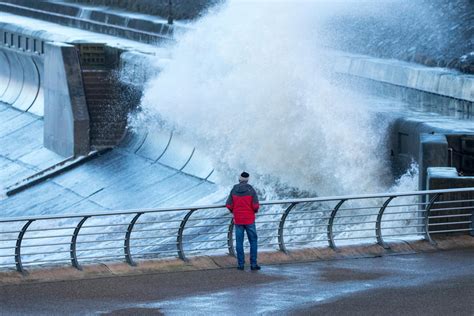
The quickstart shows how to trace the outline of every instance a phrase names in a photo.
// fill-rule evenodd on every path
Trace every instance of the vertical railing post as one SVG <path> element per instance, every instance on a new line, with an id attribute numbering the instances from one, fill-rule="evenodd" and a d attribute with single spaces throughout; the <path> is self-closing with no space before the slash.
<path id="1" fill-rule="evenodd" d="M 18 272 L 23 273 L 25 272 L 23 268 L 21 257 L 21 246 L 23 239 L 24 236 L 28 228 L 35 220 L 28 220 L 28 221 L 22 228 L 19 234 L 16 242 L 15 253 L 15 258 L 16 268 Z"/>
<path id="2" fill-rule="evenodd" d="M 443 193 L 436 193 L 431 199 L 425 211 L 425 216 L 424 221 L 425 221 L 424 225 L 425 231 L 425 239 L 431 243 L 432 244 L 436 244 L 432 239 L 430 235 L 429 228 L 429 218 L 431 209 L 437 200 L 442 194 Z"/>
<path id="3" fill-rule="evenodd" d="M 377 243 L 385 249 L 390 249 L 390 247 L 384 242 L 382 234 L 381 223 L 383 215 L 385 211 L 385 210 L 389 204 L 396 196 L 390 196 L 384 203 L 380 209 L 376 220 L 376 233 Z"/>
<path id="4" fill-rule="evenodd" d="M 287 250 L 285 245 L 284 236 L 284 227 L 286 219 L 290 212 L 298 203 L 292 203 L 284 212 L 280 220 L 279 225 L 278 234 L 278 238 L 279 250 L 287 254 Z"/>
<path id="5" fill-rule="evenodd" d="M 124 242 L 124 249 L 125 259 L 128 264 L 132 266 L 136 266 L 136 264 L 133 260 L 132 255 L 131 257 L 130 243 L 130 239 L 133 228 L 136 222 L 139 218 L 139 217 L 145 213 L 141 212 L 137 213 L 131 221 L 127 229 Z"/>
<path id="6" fill-rule="evenodd" d="M 344 200 L 340 200 L 336 206 L 335 206 L 330 215 L 327 228 L 327 235 L 328 239 L 329 247 L 333 249 L 336 249 L 336 246 L 334 240 L 333 226 L 336 214 L 342 205 L 346 200 L 347 199 L 342 199 Z"/>
<path id="7" fill-rule="evenodd" d="M 70 250 L 70 254 L 72 266 L 79 270 L 83 270 L 78 262 L 76 248 L 77 248 L 76 244 L 78 235 L 80 230 L 84 223 L 90 216 L 86 216 L 82 218 L 82 219 L 78 224 L 75 229 L 72 236 L 71 241 Z"/>
<path id="8" fill-rule="evenodd" d="M 180 225 L 178 232 L 177 240 L 177 244 L 178 256 L 181 260 L 186 261 L 187 261 L 184 251 L 183 244 L 183 234 L 186 224 L 190 217 L 196 210 L 197 209 L 191 209 L 185 216 L 181 222 Z"/>
<path id="9" fill-rule="evenodd" d="M 235 249 L 233 241 L 234 219 L 233 221 L 233 217 L 230 222 L 228 227 L 227 238 L 227 243 L 229 255 L 236 257 Z"/>

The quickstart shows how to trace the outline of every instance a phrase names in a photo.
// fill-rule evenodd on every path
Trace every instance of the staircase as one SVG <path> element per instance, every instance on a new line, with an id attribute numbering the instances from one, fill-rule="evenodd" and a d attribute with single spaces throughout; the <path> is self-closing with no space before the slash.
<path id="1" fill-rule="evenodd" d="M 79 44 L 78 47 L 81 63 L 82 75 L 85 94 L 89 113 L 90 125 L 90 142 L 91 148 L 96 150 L 113 147 L 117 145 L 123 137 L 126 129 L 127 118 L 130 108 L 129 102 L 125 102 L 127 99 L 125 94 L 127 90 L 114 74 L 113 65 L 108 65 L 105 50 L 104 44 L 88 44 Z"/>
<path id="2" fill-rule="evenodd" d="M 126 129 L 127 121 L 127 115 L 129 111 L 129 106 L 121 101 L 121 92 L 120 85 L 117 79 L 112 75 L 110 70 L 94 70 L 84 69 L 82 72 L 84 86 L 90 119 L 90 140 L 91 148 L 96 149 L 101 149 L 116 146 L 123 137 Z"/>

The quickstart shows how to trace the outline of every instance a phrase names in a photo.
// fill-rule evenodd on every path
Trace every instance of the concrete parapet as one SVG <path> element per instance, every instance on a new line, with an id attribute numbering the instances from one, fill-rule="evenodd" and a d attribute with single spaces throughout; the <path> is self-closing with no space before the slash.
<path id="1" fill-rule="evenodd" d="M 339 53 L 334 59 L 335 61 L 333 70 L 338 73 L 360 77 L 367 79 L 404 87 L 470 102 L 474 102 L 474 76 L 462 74 L 454 70 L 443 68 L 432 68 L 412 63 L 375 58 L 367 56 L 344 54 Z"/>
<path id="2" fill-rule="evenodd" d="M 427 174 L 427 168 L 432 167 L 443 167 L 447 166 L 448 162 L 448 143 L 445 135 L 439 134 L 420 134 L 420 143 L 419 164 L 420 168 L 419 187 L 420 190 L 425 190 L 427 186 L 426 184 Z"/>
<path id="3" fill-rule="evenodd" d="M 39 268 L 30 270 L 25 274 L 21 274 L 15 271 L 8 271 L 0 272 L 0 285 L 62 281 L 108 277 L 113 277 L 182 271 L 204 270 L 228 268 L 234 268 L 236 264 L 236 258 L 228 256 L 209 256 L 193 257 L 186 261 L 176 259 L 162 260 L 153 260 L 141 261 L 135 268 L 124 263 L 92 264 L 83 266 L 83 271 L 70 267 Z M 259 262 L 264 265 L 319 261 L 352 258 L 375 257 L 400 254 L 430 252 L 441 250 L 474 248 L 474 238 L 467 235 L 460 236 L 441 236 L 436 239 L 437 244 L 433 245 L 423 240 L 406 242 L 394 240 L 388 243 L 392 249 L 387 250 L 377 245 L 366 245 L 339 247 L 336 251 L 329 248 L 310 248 L 292 251 L 286 254 L 278 251 L 264 252 L 259 253 Z"/>
<path id="4" fill-rule="evenodd" d="M 46 43 L 45 66 L 48 70 L 45 74 L 44 88 L 45 98 L 44 131 L 44 143 L 45 147 L 63 156 L 86 155 L 89 151 L 89 117 L 83 84 L 79 59 L 76 49 L 73 45 L 55 43 Z"/>
<path id="5" fill-rule="evenodd" d="M 464 192 L 462 193 L 452 193 L 445 195 L 443 195 L 437 200 L 442 201 L 469 201 L 467 202 L 456 202 L 438 205 L 433 206 L 434 211 L 438 208 L 451 209 L 450 211 L 436 211 L 436 215 L 457 215 L 460 217 L 454 217 L 450 219 L 450 222 L 457 222 L 457 223 L 469 221 L 469 218 L 461 217 L 462 214 L 471 214 L 470 219 L 471 223 L 457 224 L 449 224 L 445 226 L 437 226 L 436 228 L 440 230 L 461 229 L 471 229 L 470 234 L 474 235 L 473 223 L 474 219 L 474 197 L 474 192 Z M 474 187 L 474 176 L 459 176 L 456 168 L 446 167 L 444 168 L 436 167 L 427 169 L 427 189 L 432 190 L 452 188 L 467 188 Z M 430 223 L 438 222 L 435 220 L 430 220 Z"/>

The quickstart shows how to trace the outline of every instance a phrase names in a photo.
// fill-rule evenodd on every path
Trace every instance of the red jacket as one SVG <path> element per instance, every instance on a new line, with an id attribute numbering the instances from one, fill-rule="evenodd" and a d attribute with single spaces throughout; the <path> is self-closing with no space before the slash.
<path id="1" fill-rule="evenodd" d="M 227 200 L 226 205 L 230 212 L 232 212 L 234 217 L 234 224 L 241 225 L 247 225 L 255 223 L 255 213 L 257 213 L 259 208 L 259 203 L 257 194 L 253 187 L 246 182 L 242 182 L 235 185 L 232 189 Z"/>

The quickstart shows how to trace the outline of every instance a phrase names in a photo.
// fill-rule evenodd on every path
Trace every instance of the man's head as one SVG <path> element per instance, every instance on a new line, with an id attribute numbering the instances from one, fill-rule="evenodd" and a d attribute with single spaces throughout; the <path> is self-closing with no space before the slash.
<path id="1" fill-rule="evenodd" d="M 249 178 L 249 173 L 248 173 L 244 171 L 245 172 L 242 172 L 239 178 L 239 182 L 241 183 L 244 182 L 248 182 Z"/>

